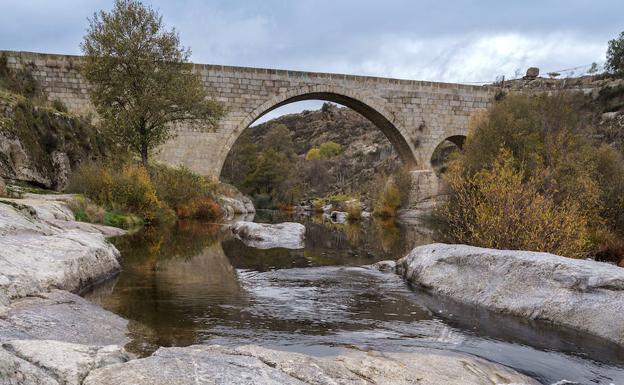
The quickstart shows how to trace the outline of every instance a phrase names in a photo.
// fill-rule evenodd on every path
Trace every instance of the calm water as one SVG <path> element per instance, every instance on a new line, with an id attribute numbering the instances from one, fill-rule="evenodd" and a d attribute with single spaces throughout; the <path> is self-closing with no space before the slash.
<path id="1" fill-rule="evenodd" d="M 129 320 L 133 341 L 126 348 L 142 355 L 148 355 L 159 346 L 182 346 L 197 343 L 231 345 L 254 343 L 268 347 L 317 355 L 329 355 L 351 347 L 388 351 L 408 351 L 415 347 L 427 347 L 466 352 L 512 367 L 547 384 L 565 380 L 581 384 L 624 384 L 624 349 L 603 340 L 546 324 L 507 317 L 461 305 L 408 286 L 398 276 L 379 272 L 361 267 L 381 260 L 399 258 L 415 245 L 432 242 L 429 236 L 416 227 L 372 220 L 356 225 L 336 225 L 317 217 L 311 218 L 261 212 L 254 220 L 262 222 L 292 220 L 304 223 L 307 229 L 305 250 L 274 249 L 262 250 L 250 248 L 228 234 L 221 225 L 198 222 L 180 222 L 172 229 L 143 231 L 115 241 L 123 256 L 123 272 L 116 278 L 95 288 L 84 296 Z"/>

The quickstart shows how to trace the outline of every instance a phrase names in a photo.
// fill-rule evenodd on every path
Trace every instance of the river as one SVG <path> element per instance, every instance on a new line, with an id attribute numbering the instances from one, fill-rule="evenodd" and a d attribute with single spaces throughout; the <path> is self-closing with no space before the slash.
<path id="1" fill-rule="evenodd" d="M 461 305 L 408 285 L 398 276 L 361 267 L 381 260 L 401 258 L 414 246 L 432 242 L 429 233 L 421 227 L 369 219 L 357 224 L 333 224 L 322 218 L 261 211 L 254 219 L 259 222 L 299 221 L 307 226 L 305 248 L 301 250 L 272 249 L 262 250 L 247 247 L 219 224 L 193 221 L 180 222 L 172 228 L 148 229 L 114 240 L 123 257 L 121 274 L 85 293 L 85 297 L 130 320 L 129 328 L 133 339 L 126 349 L 143 356 L 150 354 L 160 346 L 184 346 L 197 343 L 229 345 L 252 344 L 321 356 L 334 354 L 345 348 L 372 349 L 382 351 L 408 351 L 416 347 L 428 347 L 470 353 L 513 368 L 546 384 L 624 384 L 624 348 L 598 338 L 546 323 L 523 320 Z"/>

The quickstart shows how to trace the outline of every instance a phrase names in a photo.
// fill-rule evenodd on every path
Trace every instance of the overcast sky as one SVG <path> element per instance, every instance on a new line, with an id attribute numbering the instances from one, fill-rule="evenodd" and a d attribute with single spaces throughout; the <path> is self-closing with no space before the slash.
<path id="1" fill-rule="evenodd" d="M 185 46 L 191 46 L 193 62 L 357 74 L 424 80 L 459 82 L 493 81 L 498 76 L 513 77 L 517 71 L 525 71 L 528 66 L 538 66 L 542 73 L 604 62 L 607 42 L 624 30 L 624 0 L 564 1 L 438 0 L 207 0 L 145 0 L 163 15 L 167 25 L 176 27 Z M 88 17 L 98 10 L 110 8 L 113 0 L 0 0 L 0 49 L 79 54 L 79 45 L 86 28 Z M 281 112 L 315 105 L 306 103 L 293 107 L 284 107 Z M 587 68 L 577 68 L 576 73 L 582 72 Z"/>

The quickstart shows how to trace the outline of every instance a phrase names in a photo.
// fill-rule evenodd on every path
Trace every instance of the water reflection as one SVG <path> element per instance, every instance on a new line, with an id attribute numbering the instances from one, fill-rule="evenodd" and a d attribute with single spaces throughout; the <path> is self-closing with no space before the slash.
<path id="1" fill-rule="evenodd" d="M 460 305 L 408 286 L 397 276 L 359 267 L 381 260 L 400 258 L 415 245 L 432 242 L 426 232 L 413 227 L 372 220 L 351 224 L 334 224 L 319 217 L 289 216 L 278 213 L 259 213 L 255 220 L 265 222 L 293 220 L 306 224 L 306 247 L 301 250 L 273 249 L 263 250 L 247 247 L 220 225 L 197 222 L 180 222 L 175 227 L 141 232 L 115 241 L 123 256 L 123 271 L 116 279 L 96 288 L 86 296 L 130 320 L 130 328 L 134 338 L 128 349 L 143 355 L 149 354 L 159 346 L 181 346 L 197 343 L 239 344 L 250 343 L 319 355 L 332 353 L 350 346 L 366 349 L 403 351 L 422 346 L 469 352 L 515 368 L 548 383 L 566 379 L 584 383 L 616 383 L 622 380 L 623 349 L 605 341 L 546 324 L 529 322 Z"/>

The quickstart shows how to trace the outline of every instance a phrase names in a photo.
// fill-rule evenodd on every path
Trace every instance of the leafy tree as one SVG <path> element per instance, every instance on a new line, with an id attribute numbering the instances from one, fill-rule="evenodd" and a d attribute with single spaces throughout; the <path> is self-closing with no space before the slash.
<path id="1" fill-rule="evenodd" d="M 320 159 L 321 157 L 320 149 L 318 148 L 311 148 L 306 154 L 306 160 L 310 161 L 311 160 Z"/>
<path id="2" fill-rule="evenodd" d="M 118 143 L 141 156 L 142 161 L 146 166 L 150 151 L 174 136 L 173 125 L 184 121 L 198 124 L 205 123 L 214 124 L 222 114 L 221 106 L 208 98 L 199 75 L 192 72 L 192 65 L 189 61 L 190 50 L 181 46 L 176 29 L 166 30 L 161 17 L 156 11 L 137 0 L 116 0 L 112 12 L 99 11 L 89 21 L 89 27 L 81 46 L 85 58 L 82 68 L 83 74 L 92 86 L 91 99 L 104 127 Z"/>
<path id="3" fill-rule="evenodd" d="M 283 124 L 274 124 L 269 130 L 265 136 L 263 142 L 264 142 L 263 149 L 272 149 L 278 152 L 285 154 L 289 159 L 293 159 L 297 156 L 294 150 L 294 145 L 291 138 L 290 132 L 287 126 Z"/>
<path id="4" fill-rule="evenodd" d="M 332 141 L 322 143 L 319 147 L 321 159 L 330 159 L 336 156 L 340 153 L 342 149 L 341 145 Z"/>
<path id="5" fill-rule="evenodd" d="M 607 56 L 607 60 L 605 66 L 608 71 L 612 73 L 620 76 L 624 76 L 624 32 L 621 32 L 619 36 L 615 39 L 610 40 L 608 44 Z"/>
<path id="6" fill-rule="evenodd" d="M 596 62 L 592 62 L 592 63 L 590 67 L 587 72 L 589 74 L 594 74 L 598 72 L 598 64 Z"/>

